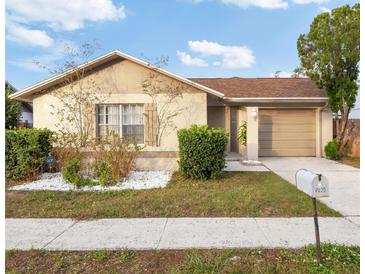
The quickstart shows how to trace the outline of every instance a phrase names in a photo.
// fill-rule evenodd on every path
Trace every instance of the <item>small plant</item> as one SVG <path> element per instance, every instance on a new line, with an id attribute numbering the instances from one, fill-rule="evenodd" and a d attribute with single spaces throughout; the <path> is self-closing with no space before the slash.
<path id="1" fill-rule="evenodd" d="M 135 256 L 135 252 L 131 250 L 127 249 L 123 249 L 121 253 L 118 258 L 120 263 L 122 264 L 126 264 L 130 262 L 133 258 Z"/>
<path id="2" fill-rule="evenodd" d="M 117 177 L 118 176 L 113 177 L 113 171 L 111 165 L 112 164 L 108 162 L 110 161 L 103 161 L 106 159 L 98 159 L 93 166 L 93 170 L 95 175 L 98 179 L 100 185 L 105 186 L 114 185 L 118 183 L 118 179 L 121 179 Z"/>
<path id="3" fill-rule="evenodd" d="M 95 141 L 91 158 L 91 169 L 94 176 L 98 179 L 100 184 L 104 186 L 115 185 L 123 178 L 128 176 L 134 166 L 137 155 L 140 150 L 140 148 L 135 142 L 131 143 L 126 139 L 120 138 L 118 134 L 112 133 L 109 136 L 102 137 Z"/>
<path id="4" fill-rule="evenodd" d="M 91 257 L 96 260 L 96 261 L 101 262 L 105 261 L 109 256 L 110 255 L 110 251 L 109 251 L 105 249 L 100 249 L 102 250 L 98 250 L 91 253 Z"/>
<path id="5" fill-rule="evenodd" d="M 73 184 L 78 188 L 79 188 L 86 185 L 92 185 L 92 180 L 93 179 L 84 177 L 81 173 L 81 157 L 75 157 L 65 161 L 64 165 L 61 170 L 63 178 L 68 182 Z"/>
<path id="6" fill-rule="evenodd" d="M 335 139 L 327 143 L 324 149 L 326 157 L 332 160 L 336 160 L 340 158 L 341 155 L 340 154 L 338 144 L 336 140 Z"/>
<path id="7" fill-rule="evenodd" d="M 222 172 L 222 171 L 225 166 L 225 153 L 228 137 L 224 131 L 220 129 L 209 129 L 207 125 L 201 126 L 194 125 L 188 129 L 182 129 L 178 131 L 179 149 L 179 169 L 182 174 L 189 177 L 197 179 L 209 179 L 218 177 Z"/>
<path id="8" fill-rule="evenodd" d="M 69 264 L 68 264 L 63 255 L 64 254 L 56 254 L 55 259 L 54 257 L 55 263 L 55 265 L 58 270 L 61 270 L 67 268 Z"/>
<path id="9" fill-rule="evenodd" d="M 245 145 L 246 147 L 247 139 L 247 123 L 245 120 L 239 128 L 238 131 L 238 140 L 241 145 Z"/>

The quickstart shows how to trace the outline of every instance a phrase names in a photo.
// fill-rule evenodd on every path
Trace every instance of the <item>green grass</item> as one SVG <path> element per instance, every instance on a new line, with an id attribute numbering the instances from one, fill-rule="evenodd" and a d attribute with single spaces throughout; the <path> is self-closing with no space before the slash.
<path id="1" fill-rule="evenodd" d="M 43 191 L 21 192 L 8 191 L 6 195 L 6 218 L 24 218 L 31 217 L 36 218 L 57 217 L 64 218 L 68 217 L 81 219 L 86 218 L 135 217 L 265 217 L 271 216 L 280 217 L 312 216 L 312 205 L 310 197 L 299 191 L 292 185 L 273 173 L 267 172 L 243 172 L 241 173 L 224 173 L 223 177 L 215 180 L 201 181 L 183 178 L 178 173 L 174 174 L 171 181 L 165 189 L 137 190 L 129 190 L 109 192 L 82 193 L 78 192 L 59 192 Z M 340 214 L 319 202 L 318 209 L 320 216 L 340 216 Z"/>
<path id="2" fill-rule="evenodd" d="M 13 251 L 6 254 L 6 271 L 10 273 L 121 273 L 190 273 L 194 274 L 203 273 L 302 273 L 360 273 L 360 247 L 347 247 L 339 245 L 322 244 L 323 263 L 319 265 L 316 260 L 315 247 L 311 245 L 301 249 L 238 249 L 216 250 L 194 250 L 130 251 L 126 250 L 112 251 L 46 251 L 41 250 L 23 251 Z M 101 259 L 99 254 L 108 254 Z M 128 256 L 128 260 L 122 259 Z"/>

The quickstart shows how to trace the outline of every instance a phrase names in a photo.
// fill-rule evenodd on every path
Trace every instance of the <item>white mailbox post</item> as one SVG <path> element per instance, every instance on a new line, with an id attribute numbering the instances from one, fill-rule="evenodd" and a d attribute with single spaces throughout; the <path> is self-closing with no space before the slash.
<path id="1" fill-rule="evenodd" d="M 316 241 L 317 253 L 317 258 L 318 262 L 322 261 L 320 245 L 320 240 L 318 220 L 317 207 L 316 202 L 316 198 L 321 197 L 329 197 L 329 186 L 327 178 L 320 174 L 315 173 L 311 171 L 304 169 L 299 169 L 295 175 L 296 179 L 296 184 L 297 188 L 312 197 L 313 209 L 313 214 L 314 220 Z"/>

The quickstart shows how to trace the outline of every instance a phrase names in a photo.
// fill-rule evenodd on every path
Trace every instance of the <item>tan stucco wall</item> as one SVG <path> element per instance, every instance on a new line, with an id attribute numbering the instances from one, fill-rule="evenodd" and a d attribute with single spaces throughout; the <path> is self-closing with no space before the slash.
<path id="1" fill-rule="evenodd" d="M 136 169 L 139 170 L 162 170 L 177 171 L 178 169 L 178 158 L 137 158 L 136 161 Z"/>
<path id="2" fill-rule="evenodd" d="M 92 74 L 84 79 L 84 86 L 98 87 L 101 93 L 105 93 L 105 103 L 151 103 L 152 101 L 148 95 L 143 94 L 141 84 L 151 71 L 147 68 L 127 60 L 124 60 Z M 181 114 L 174 118 L 173 123 L 177 128 L 168 132 L 162 137 L 161 147 L 157 148 L 151 147 L 145 147 L 146 150 L 178 151 L 178 145 L 176 133 L 177 129 L 189 127 L 193 124 L 207 124 L 207 93 L 183 83 L 184 92 L 182 98 L 179 98 L 174 107 L 184 109 Z M 69 88 L 69 86 L 65 86 L 44 95 L 38 95 L 33 98 L 34 120 L 34 127 L 39 128 L 48 128 L 52 130 L 57 130 L 56 125 L 58 121 L 55 115 L 51 114 L 53 110 L 52 105 L 60 107 L 62 106 L 58 98 L 54 96 L 54 92 L 61 92 Z M 166 83 L 176 83 L 177 80 L 162 75 L 159 79 Z M 158 101 L 163 102 L 165 97 L 161 96 Z M 159 102 L 156 107 L 159 108 Z"/>
<path id="3" fill-rule="evenodd" d="M 247 132 L 247 152 L 246 156 L 247 160 L 257 161 L 258 159 L 258 115 L 259 115 L 258 111 L 258 107 L 246 107 Z M 251 115 L 255 112 L 256 112 L 256 116 Z"/>
<path id="4" fill-rule="evenodd" d="M 330 110 L 326 109 L 324 109 L 321 113 L 321 148 L 322 156 L 324 156 L 324 147 L 325 147 L 327 143 L 333 139 L 333 122 L 332 113 Z"/>

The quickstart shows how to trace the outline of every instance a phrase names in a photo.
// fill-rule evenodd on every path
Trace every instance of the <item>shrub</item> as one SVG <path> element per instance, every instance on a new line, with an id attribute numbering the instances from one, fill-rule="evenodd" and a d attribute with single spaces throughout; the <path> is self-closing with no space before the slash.
<path id="1" fill-rule="evenodd" d="M 81 157 L 79 137 L 74 133 L 59 132 L 55 132 L 52 136 L 53 147 L 51 151 L 51 155 L 55 158 L 54 166 L 57 171 L 61 171 L 63 165 L 67 161 L 73 158 L 79 158 Z"/>
<path id="2" fill-rule="evenodd" d="M 340 153 L 338 149 L 338 144 L 336 140 L 335 139 L 331 141 L 325 146 L 325 149 L 324 149 L 326 157 L 332 160 L 336 160 L 340 158 Z"/>
<path id="3" fill-rule="evenodd" d="M 178 131 L 179 151 L 179 170 L 183 175 L 197 179 L 207 179 L 214 178 L 220 175 L 225 165 L 225 153 L 228 137 L 224 131 L 220 129 L 209 129 L 207 125 L 201 126 L 194 125 L 188 129 L 182 129 Z"/>
<path id="4" fill-rule="evenodd" d="M 117 184 L 122 178 L 127 177 L 134 167 L 136 157 L 141 148 L 135 143 L 129 143 L 128 140 L 121 138 L 116 134 L 111 134 L 108 136 L 99 138 L 94 145 L 91 162 L 92 162 L 91 167 L 94 176 L 98 178 L 100 184 L 104 186 L 113 185 Z"/>
<path id="5" fill-rule="evenodd" d="M 245 120 L 239 128 L 238 131 L 238 139 L 239 143 L 246 146 L 247 140 L 247 123 Z"/>
<path id="6" fill-rule="evenodd" d="M 65 161 L 63 166 L 61 170 L 63 178 L 68 182 L 73 184 L 78 188 L 87 185 L 91 185 L 92 183 L 92 179 L 90 178 L 84 177 L 81 173 L 81 165 L 82 167 L 81 157 L 75 157 L 69 159 Z"/>
<path id="7" fill-rule="evenodd" d="M 46 159 L 51 149 L 51 131 L 44 129 L 21 129 L 17 130 L 6 130 L 6 146 L 5 150 L 6 158 L 5 168 L 6 178 L 19 179 L 29 176 L 35 176 L 41 172 L 44 168 Z"/>

